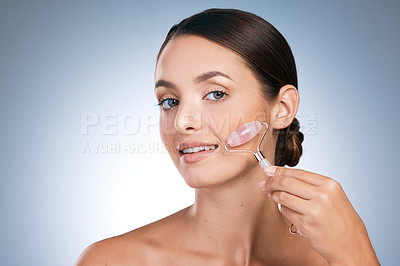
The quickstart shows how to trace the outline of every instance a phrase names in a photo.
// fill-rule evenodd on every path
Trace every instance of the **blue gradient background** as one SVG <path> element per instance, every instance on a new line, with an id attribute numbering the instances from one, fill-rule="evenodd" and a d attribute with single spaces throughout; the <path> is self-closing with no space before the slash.
<path id="1" fill-rule="evenodd" d="M 334 178 L 339 181 L 367 227 L 372 242 L 382 265 L 399 265 L 399 179 L 398 170 L 399 133 L 398 104 L 400 93 L 397 79 L 400 75 L 399 1 L 224 1 L 149 1 L 145 3 L 132 1 L 1 1 L 0 5 L 0 41 L 1 175 L 0 193 L 1 201 L 1 228 L 0 249 L 1 265 L 72 265 L 84 248 L 97 240 L 123 233 L 162 218 L 193 203 L 194 191 L 186 185 L 166 153 L 158 151 L 82 153 L 83 143 L 108 142 L 160 143 L 157 126 L 158 111 L 153 93 L 153 79 L 156 54 L 170 27 L 184 18 L 211 7 L 239 8 L 259 15 L 274 25 L 287 39 L 293 51 L 298 68 L 300 101 L 299 114 L 316 114 L 316 133 L 305 135 L 304 154 L 298 167 Z M 114 134 L 105 134 L 106 117 L 115 113 L 118 120 L 135 113 L 140 120 L 139 133 L 132 135 L 123 134 L 120 121 L 116 123 Z M 89 128 L 88 134 L 82 134 L 82 117 L 92 112 L 100 118 L 97 125 Z"/>

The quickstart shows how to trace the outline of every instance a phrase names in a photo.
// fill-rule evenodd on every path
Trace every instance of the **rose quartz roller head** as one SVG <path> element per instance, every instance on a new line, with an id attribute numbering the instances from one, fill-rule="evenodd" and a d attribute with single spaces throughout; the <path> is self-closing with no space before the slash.
<path id="1" fill-rule="evenodd" d="M 225 150 L 229 152 L 248 152 L 253 154 L 263 169 L 271 164 L 266 160 L 266 158 L 260 149 L 260 146 L 263 140 L 268 129 L 268 124 L 265 122 L 251 121 L 240 126 L 233 132 L 228 136 L 227 143 L 225 146 Z M 248 142 L 254 138 L 262 128 L 262 125 L 265 125 L 266 127 L 265 131 L 257 147 L 257 153 L 250 150 L 232 150 L 228 149 L 228 144 L 230 147 L 234 147 L 242 145 Z"/>

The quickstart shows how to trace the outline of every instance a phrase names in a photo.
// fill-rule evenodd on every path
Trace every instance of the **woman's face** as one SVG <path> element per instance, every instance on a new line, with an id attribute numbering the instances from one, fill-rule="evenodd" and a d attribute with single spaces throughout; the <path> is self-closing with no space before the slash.
<path id="1" fill-rule="evenodd" d="M 204 38 L 190 35 L 176 38 L 170 41 L 164 49 L 158 60 L 155 73 L 156 86 L 155 91 L 157 99 L 160 103 L 160 133 L 163 142 L 177 168 L 189 186 L 196 188 L 216 186 L 230 181 L 241 176 L 252 168 L 258 167 L 255 157 L 248 153 L 228 153 L 224 148 L 228 135 L 240 125 L 253 120 L 270 122 L 272 105 L 267 104 L 262 94 L 261 87 L 251 70 L 247 67 L 239 56 L 233 52 Z M 275 147 L 271 138 L 270 129 L 263 143 L 263 152 L 271 163 L 274 156 Z M 264 127 L 258 136 L 248 143 L 239 147 L 241 149 L 248 148 L 255 149 Z"/>

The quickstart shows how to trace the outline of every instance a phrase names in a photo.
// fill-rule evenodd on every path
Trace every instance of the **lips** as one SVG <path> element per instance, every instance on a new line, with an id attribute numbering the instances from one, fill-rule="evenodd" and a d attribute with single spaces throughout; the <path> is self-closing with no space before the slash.
<path id="1" fill-rule="evenodd" d="M 213 145 L 218 147 L 218 144 L 213 143 L 204 141 L 201 142 L 197 141 L 190 141 L 186 142 L 183 142 L 176 148 L 181 152 L 186 149 L 198 147 L 204 146 L 202 147 L 209 146 L 213 146 Z"/>
<path id="2" fill-rule="evenodd" d="M 215 145 L 210 145 L 206 146 L 199 146 L 191 148 L 188 148 L 181 151 L 185 154 L 198 152 L 206 150 L 205 151 L 216 149 L 219 146 Z"/>
<path id="3" fill-rule="evenodd" d="M 205 142 L 192 141 L 188 142 L 185 142 L 181 143 L 178 147 L 180 157 L 184 160 L 185 163 L 192 163 L 197 162 L 211 155 L 218 149 L 219 145 L 209 142 Z"/>

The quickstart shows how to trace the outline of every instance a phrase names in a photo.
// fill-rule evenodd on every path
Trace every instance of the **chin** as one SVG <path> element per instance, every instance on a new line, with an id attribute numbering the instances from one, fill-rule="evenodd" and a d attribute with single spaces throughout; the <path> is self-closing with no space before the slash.
<path id="1" fill-rule="evenodd" d="M 184 179 L 187 185 L 193 188 L 208 188 L 220 186 L 229 182 L 239 177 L 242 177 L 253 164 L 256 163 L 254 159 L 249 156 L 251 158 L 247 160 L 236 158 L 234 160 L 230 160 L 223 163 L 222 164 L 222 160 L 215 161 L 211 163 L 205 163 L 206 161 L 200 164 L 186 165 L 178 167 L 178 171 L 180 172 Z"/>

